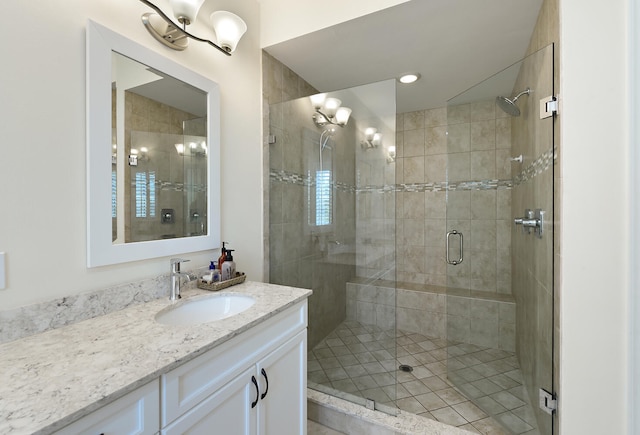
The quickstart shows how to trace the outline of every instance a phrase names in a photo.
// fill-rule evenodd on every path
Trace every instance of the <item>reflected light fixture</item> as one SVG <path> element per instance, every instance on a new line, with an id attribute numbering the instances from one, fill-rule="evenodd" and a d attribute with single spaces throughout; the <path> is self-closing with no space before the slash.
<path id="1" fill-rule="evenodd" d="M 395 162 L 396 156 L 396 146 L 390 146 L 388 147 L 387 158 L 387 163 L 391 163 Z"/>
<path id="2" fill-rule="evenodd" d="M 406 73 L 408 74 L 404 74 L 398 78 L 399 83 L 408 84 L 413 83 L 420 79 L 421 75 L 418 73 Z"/>
<path id="3" fill-rule="evenodd" d="M 382 134 L 377 132 L 377 128 L 370 127 L 365 129 L 365 140 L 361 142 L 361 147 L 365 150 L 376 148 L 381 145 L 382 141 Z"/>
<path id="4" fill-rule="evenodd" d="M 327 93 L 320 93 L 309 97 L 315 113 L 312 117 L 315 123 L 319 127 L 323 127 L 326 125 L 336 125 L 340 127 L 344 127 L 347 124 L 352 111 L 350 108 L 345 107 L 341 107 L 341 100 L 334 98 L 327 98 Z"/>
<path id="5" fill-rule="evenodd" d="M 199 37 L 187 31 L 187 26 L 194 22 L 204 0 L 172 0 L 168 1 L 178 22 L 176 23 L 156 5 L 147 0 L 139 0 L 143 3 L 153 9 L 156 13 L 146 13 L 142 15 L 142 22 L 154 38 L 168 47 L 177 50 L 186 50 L 190 38 L 210 45 L 229 56 L 235 49 L 240 39 L 247 30 L 247 25 L 241 18 L 231 12 L 223 11 L 217 11 L 211 14 L 210 18 L 212 26 L 216 34 L 217 44 L 208 39 Z"/>

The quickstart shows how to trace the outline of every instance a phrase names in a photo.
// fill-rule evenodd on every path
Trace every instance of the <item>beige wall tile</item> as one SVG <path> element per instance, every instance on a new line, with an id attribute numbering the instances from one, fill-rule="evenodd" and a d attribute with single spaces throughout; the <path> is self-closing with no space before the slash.
<path id="1" fill-rule="evenodd" d="M 428 183 L 442 182 L 446 180 L 446 176 L 448 156 L 445 154 L 440 154 L 436 155 L 429 155 L 424 158 L 424 181 Z"/>
<path id="2" fill-rule="evenodd" d="M 451 105 L 447 106 L 447 119 L 448 125 L 458 124 L 463 123 L 469 123 L 471 119 L 470 116 L 470 104 L 463 104 L 461 105 Z"/>
<path id="3" fill-rule="evenodd" d="M 447 126 L 438 126 L 436 127 L 430 127 L 425 130 L 426 134 L 425 139 L 425 155 L 441 154 L 445 154 L 447 151 Z"/>
<path id="4" fill-rule="evenodd" d="M 415 129 L 413 130 L 408 130 L 404 132 L 403 145 L 403 156 L 406 157 L 425 156 L 425 129 Z"/>
<path id="5" fill-rule="evenodd" d="M 423 183 L 425 180 L 425 160 L 424 156 L 419 156 L 415 157 L 406 157 L 402 160 L 404 160 L 403 170 L 404 172 L 403 183 Z"/>
<path id="6" fill-rule="evenodd" d="M 470 121 L 472 122 L 486 120 L 494 120 L 496 116 L 495 108 L 495 104 L 494 100 L 487 100 L 470 104 Z"/>
<path id="7" fill-rule="evenodd" d="M 425 125 L 425 113 L 424 109 L 419 111 L 409 112 L 403 114 L 403 129 L 404 131 L 420 129 L 424 129 Z"/>
<path id="8" fill-rule="evenodd" d="M 494 149 L 490 151 L 472 151 L 470 154 L 470 176 L 472 180 L 487 180 L 496 179 L 496 153 Z"/>
<path id="9" fill-rule="evenodd" d="M 471 148 L 471 131 L 469 123 L 461 123 L 459 124 L 448 125 L 447 134 L 447 149 L 449 153 L 468 152 Z"/>
<path id="10" fill-rule="evenodd" d="M 470 148 L 472 151 L 485 150 L 494 150 L 496 147 L 496 123 L 494 118 L 490 120 L 472 122 L 470 125 Z"/>

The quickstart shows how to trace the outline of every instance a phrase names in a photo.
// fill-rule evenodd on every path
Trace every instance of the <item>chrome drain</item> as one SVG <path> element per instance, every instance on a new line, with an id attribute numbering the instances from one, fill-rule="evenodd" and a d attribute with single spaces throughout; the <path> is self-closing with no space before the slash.
<path id="1" fill-rule="evenodd" d="M 411 372 L 413 371 L 413 367 L 409 365 L 403 364 L 399 366 L 399 369 L 404 372 Z"/>

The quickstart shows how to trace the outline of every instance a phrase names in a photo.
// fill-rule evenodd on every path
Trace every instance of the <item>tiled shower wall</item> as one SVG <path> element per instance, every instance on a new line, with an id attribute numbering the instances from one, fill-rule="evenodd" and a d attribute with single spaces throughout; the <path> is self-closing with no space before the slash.
<path id="1" fill-rule="evenodd" d="M 397 199 L 397 280 L 442 288 L 446 286 L 480 291 L 511 294 L 510 256 L 511 172 L 511 142 L 510 119 L 490 100 L 454 106 L 397 114 L 397 156 L 396 179 L 400 189 Z M 458 266 L 447 266 L 445 259 L 446 232 L 454 229 L 464 234 L 464 261 Z M 451 255 L 455 257 L 459 251 L 452 249 Z"/>

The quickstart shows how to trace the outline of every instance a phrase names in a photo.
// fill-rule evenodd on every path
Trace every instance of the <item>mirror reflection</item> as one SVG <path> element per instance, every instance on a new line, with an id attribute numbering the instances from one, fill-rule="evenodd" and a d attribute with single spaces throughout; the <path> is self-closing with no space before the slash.
<path id="1" fill-rule="evenodd" d="M 207 235 L 207 182 L 208 178 L 207 93 L 118 53 L 112 51 L 112 144 L 111 193 L 112 243 L 117 244 Z"/>

